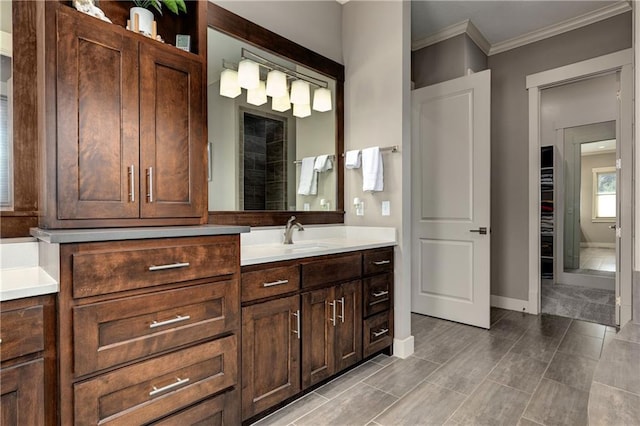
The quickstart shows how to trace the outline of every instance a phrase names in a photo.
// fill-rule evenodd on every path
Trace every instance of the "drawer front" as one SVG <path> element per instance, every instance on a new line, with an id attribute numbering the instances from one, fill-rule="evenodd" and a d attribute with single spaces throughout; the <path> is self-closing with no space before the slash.
<path id="1" fill-rule="evenodd" d="M 237 385 L 237 344 L 236 335 L 227 337 L 182 350 L 150 360 L 119 369 L 87 381 L 73 384 L 75 424 L 98 424 L 121 425 L 144 424 L 155 421 L 229 387 Z"/>
<path id="2" fill-rule="evenodd" d="M 43 305 L 37 305 L 35 306 L 0 312 L 0 339 L 2 339 L 0 345 L 0 359 L 3 361 L 44 350 L 44 338 Z"/>
<path id="3" fill-rule="evenodd" d="M 357 279 L 361 276 L 362 262 L 362 257 L 361 253 L 349 253 L 335 257 L 302 263 L 302 288 L 312 287 L 324 284 Z"/>
<path id="4" fill-rule="evenodd" d="M 246 272 L 242 273 L 242 282 L 241 286 L 242 302 L 245 302 L 288 293 L 299 289 L 300 279 L 300 272 L 298 264 L 293 266 L 269 268 L 257 271 Z"/>
<path id="5" fill-rule="evenodd" d="M 202 402 L 163 419 L 157 422 L 152 423 L 153 426 L 171 426 L 175 425 L 192 426 L 198 425 L 207 426 L 230 426 L 240 424 L 239 405 L 240 397 L 238 391 L 234 389 L 212 398 L 206 400 Z"/>
<path id="6" fill-rule="evenodd" d="M 238 284 L 236 280 L 227 280 L 105 302 L 81 306 L 73 308 L 74 355 L 74 372 L 77 377 L 186 344 L 211 337 L 227 331 L 239 328 L 239 308 Z"/>
<path id="7" fill-rule="evenodd" d="M 394 268 L 394 251 L 392 247 L 379 250 L 366 251 L 363 256 L 364 274 L 367 275 L 385 272 L 391 272 Z"/>
<path id="8" fill-rule="evenodd" d="M 364 317 L 367 317 L 377 313 L 389 310 L 392 306 L 393 277 L 391 273 L 384 274 L 364 279 Z"/>
<path id="9" fill-rule="evenodd" d="M 392 345 L 393 341 L 393 311 L 388 311 L 376 315 L 364 320 L 363 341 L 363 356 L 366 357 L 383 349 Z"/>
<path id="10" fill-rule="evenodd" d="M 73 269 L 73 297 L 78 298 L 111 293 L 203 278 L 236 273 L 239 268 L 239 246 L 237 237 L 230 238 L 220 237 L 184 238 L 87 244 L 72 255 Z"/>

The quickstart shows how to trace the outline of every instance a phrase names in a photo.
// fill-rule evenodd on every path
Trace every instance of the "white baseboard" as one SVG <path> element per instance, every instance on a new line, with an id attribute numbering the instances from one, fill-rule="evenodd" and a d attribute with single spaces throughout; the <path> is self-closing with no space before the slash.
<path id="1" fill-rule="evenodd" d="M 407 358 L 414 353 L 414 337 L 412 335 L 404 339 L 400 339 L 394 338 L 393 345 L 393 355 L 402 359 Z"/>
<path id="2" fill-rule="evenodd" d="M 491 295 L 491 306 L 494 307 L 522 312 L 529 312 L 529 301 L 511 298 L 504 297 L 495 295 Z"/>
<path id="3" fill-rule="evenodd" d="M 580 245 L 581 248 L 607 248 L 614 249 L 616 248 L 616 244 L 614 243 L 598 242 L 581 242 Z"/>

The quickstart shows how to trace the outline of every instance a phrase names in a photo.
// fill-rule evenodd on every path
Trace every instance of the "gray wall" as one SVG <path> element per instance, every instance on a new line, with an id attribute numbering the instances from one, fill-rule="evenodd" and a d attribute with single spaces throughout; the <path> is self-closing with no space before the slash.
<path id="1" fill-rule="evenodd" d="M 615 152 L 596 155 L 585 155 L 581 157 L 581 183 L 580 212 L 581 242 L 592 243 L 602 243 L 615 244 L 615 232 L 608 228 L 613 222 L 594 222 L 592 218 L 593 186 L 593 174 L 592 169 L 602 167 L 615 167 Z"/>
<path id="2" fill-rule="evenodd" d="M 466 74 L 467 69 L 471 69 L 475 72 L 487 69 L 487 57 L 466 34 L 462 34 L 412 52 L 412 80 L 416 89 L 460 77 Z"/>
<path id="3" fill-rule="evenodd" d="M 491 284 L 491 294 L 523 300 L 528 300 L 528 99 L 525 76 L 632 47 L 632 30 L 631 13 L 629 12 L 576 30 L 489 57 L 488 65 L 492 72 L 492 153 L 491 185 L 492 189 L 491 209 L 492 213 Z"/>

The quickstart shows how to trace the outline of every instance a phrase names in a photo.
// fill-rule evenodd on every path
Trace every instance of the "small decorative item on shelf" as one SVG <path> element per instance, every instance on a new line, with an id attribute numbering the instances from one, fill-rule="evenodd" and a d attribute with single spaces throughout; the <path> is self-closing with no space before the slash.
<path id="1" fill-rule="evenodd" d="M 107 22 L 112 23 L 110 19 L 106 17 L 103 11 L 94 4 L 94 0 L 73 0 L 73 5 L 77 10 L 81 12 L 92 16 Z"/>
<path id="2" fill-rule="evenodd" d="M 180 12 L 186 13 L 187 11 L 184 0 L 133 0 L 135 7 L 130 8 L 130 19 L 127 26 L 129 30 L 140 33 L 157 40 L 162 41 L 157 34 L 157 30 L 151 9 L 152 8 L 159 12 L 162 16 L 162 6 L 163 4 L 172 12 L 177 15 Z"/>
<path id="3" fill-rule="evenodd" d="M 176 37 L 176 47 L 182 50 L 189 52 L 190 50 L 190 37 L 189 35 L 177 34 Z"/>

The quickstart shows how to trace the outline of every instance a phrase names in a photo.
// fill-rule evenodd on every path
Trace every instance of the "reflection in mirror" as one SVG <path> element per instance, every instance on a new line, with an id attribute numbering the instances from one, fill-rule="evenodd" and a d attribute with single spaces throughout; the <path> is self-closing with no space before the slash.
<path id="1" fill-rule="evenodd" d="M 12 96 L 13 67 L 12 66 L 12 1 L 0 1 L 0 209 L 5 210 L 11 210 L 13 206 L 13 199 L 12 195 L 13 183 L 12 184 L 13 176 L 11 155 L 13 150 L 12 137 L 12 109 L 13 105 Z"/>
<path id="2" fill-rule="evenodd" d="M 615 277 L 616 269 L 616 236 L 615 229 L 617 209 L 616 184 L 616 121 L 605 122 L 564 129 L 564 238 L 563 242 L 564 272 Z"/>
<path id="3" fill-rule="evenodd" d="M 332 104 L 335 108 L 336 82 L 332 79 L 208 27 L 208 65 L 207 80 L 209 163 L 209 211 L 229 211 L 336 210 L 337 174 L 335 164 L 336 128 L 335 110 L 319 107 L 312 103 L 323 93 L 316 88 L 329 89 Z M 286 83 L 290 90 L 293 81 L 311 82 L 306 89 L 311 96 L 307 104 L 278 106 L 273 101 L 282 99 L 264 95 L 260 90 L 272 91 L 269 87 L 248 90 L 226 86 L 226 78 L 238 79 L 238 64 L 246 58 L 251 59 L 253 63 L 260 63 L 259 69 L 261 85 L 266 82 L 268 71 L 275 69 L 289 73 Z M 310 158 L 329 156 L 323 167 Z M 302 105 L 308 111 L 304 113 L 299 110 Z M 221 79 L 225 82 L 221 95 Z"/>

